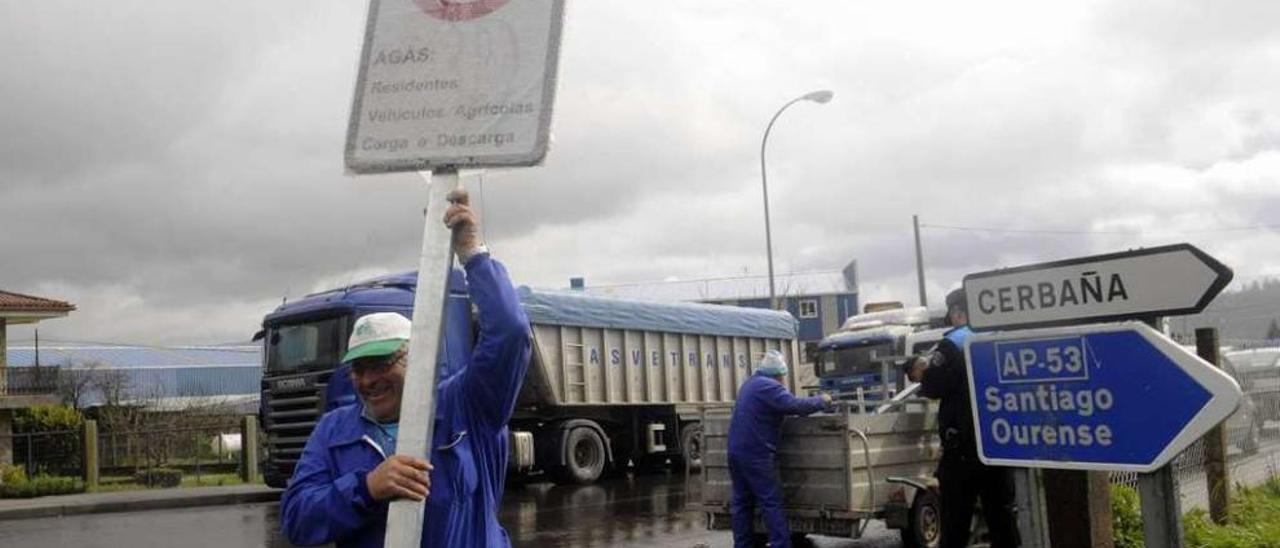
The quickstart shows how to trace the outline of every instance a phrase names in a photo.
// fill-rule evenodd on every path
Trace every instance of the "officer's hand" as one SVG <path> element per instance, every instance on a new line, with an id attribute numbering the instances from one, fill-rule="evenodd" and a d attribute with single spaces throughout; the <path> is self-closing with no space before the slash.
<path id="1" fill-rule="evenodd" d="M 423 459 L 402 455 L 394 455 L 383 462 L 366 476 L 366 484 L 371 497 L 375 500 L 386 500 L 394 498 L 405 498 L 420 502 L 426 499 L 429 494 L 430 481 L 428 473 L 434 468 Z"/>
<path id="2" fill-rule="evenodd" d="M 473 210 L 469 206 L 469 193 L 464 189 L 454 189 L 447 197 L 451 204 L 445 213 L 444 224 L 452 230 L 452 243 L 454 252 L 464 261 L 476 253 L 482 244 L 479 229 L 479 221 Z"/>
<path id="3" fill-rule="evenodd" d="M 913 382 L 921 382 L 922 377 L 927 365 L 927 360 L 923 357 L 918 357 L 913 360 L 908 369 L 907 378 Z"/>
<path id="4" fill-rule="evenodd" d="M 826 392 L 819 394 L 823 402 L 825 407 L 830 408 L 833 404 L 834 401 L 832 396 Z"/>

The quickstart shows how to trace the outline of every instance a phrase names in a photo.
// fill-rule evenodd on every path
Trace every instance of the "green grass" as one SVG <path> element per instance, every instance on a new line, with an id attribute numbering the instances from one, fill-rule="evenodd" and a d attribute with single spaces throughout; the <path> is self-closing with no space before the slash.
<path id="1" fill-rule="evenodd" d="M 1280 478 L 1274 478 L 1264 484 L 1251 488 L 1239 488 L 1233 495 L 1227 523 L 1221 525 L 1213 524 L 1204 510 L 1194 510 L 1184 515 L 1183 524 L 1188 547 L 1201 548 L 1280 548 Z"/>
<path id="2" fill-rule="evenodd" d="M 1280 548 L 1280 476 L 1256 487 L 1238 487 L 1232 495 L 1227 523 L 1221 525 L 1213 524 L 1205 510 L 1193 510 L 1183 515 L 1183 527 L 1187 548 Z M 1145 546 L 1139 507 L 1139 499 L 1135 490 L 1124 486 L 1112 486 L 1112 513 L 1115 544 L 1117 548 L 1140 548 Z"/>

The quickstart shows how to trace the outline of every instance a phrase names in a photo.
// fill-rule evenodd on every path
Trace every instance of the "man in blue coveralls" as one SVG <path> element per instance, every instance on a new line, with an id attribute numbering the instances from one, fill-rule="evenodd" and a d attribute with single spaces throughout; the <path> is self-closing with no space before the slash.
<path id="1" fill-rule="evenodd" d="M 789 369 L 782 354 L 770 349 L 757 367 L 754 374 L 744 382 L 739 391 L 730 424 L 728 443 L 728 462 L 732 485 L 731 514 L 735 548 L 754 547 L 754 508 L 759 507 L 769 534 L 769 546 L 775 548 L 790 547 L 790 533 L 781 505 L 781 496 L 776 458 L 782 420 L 787 415 L 806 416 L 831 406 L 832 400 L 828 394 L 800 399 L 789 393 L 784 383 Z"/>
<path id="2" fill-rule="evenodd" d="M 355 322 L 344 362 L 350 362 L 350 376 L 359 400 L 326 414 L 312 432 L 282 500 L 282 530 L 292 543 L 303 545 L 334 543 L 339 547 L 372 547 L 384 544 L 388 500 L 402 497 L 426 502 L 421 546 L 435 548 L 506 547 L 511 543 L 497 520 L 498 505 L 503 494 L 508 452 L 508 423 L 530 359 L 530 328 L 505 269 L 490 257 L 479 236 L 477 219 L 469 207 L 466 191 L 454 191 L 444 221 L 453 231 L 453 247 L 465 269 L 470 300 L 478 310 L 479 336 L 469 364 L 439 383 L 431 464 L 416 456 L 394 455 L 410 333 L 410 321 L 395 313 L 368 314 Z"/>

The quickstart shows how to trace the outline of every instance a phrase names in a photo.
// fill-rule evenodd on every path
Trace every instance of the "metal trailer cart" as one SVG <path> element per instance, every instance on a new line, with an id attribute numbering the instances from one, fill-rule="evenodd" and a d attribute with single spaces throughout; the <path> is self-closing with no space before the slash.
<path id="1" fill-rule="evenodd" d="M 905 547 L 937 547 L 941 537 L 941 514 L 938 508 L 937 481 L 932 478 L 942 451 L 937 439 L 936 405 L 914 395 L 920 385 L 912 384 L 897 391 L 901 379 L 892 373 L 912 354 L 935 344 L 942 330 L 898 335 L 892 338 L 860 337 L 866 340 L 832 347 L 833 355 L 818 362 L 838 365 L 838 369 L 826 372 L 856 378 L 874 378 L 874 383 L 837 391 L 837 412 L 785 419 L 778 455 L 784 511 L 796 545 L 808 534 L 860 538 L 871 520 L 882 520 L 887 528 L 900 530 Z M 703 411 L 703 472 L 701 476 L 701 503 L 695 509 L 706 512 L 708 529 L 731 530 L 730 507 L 732 485 L 728 471 L 728 428 L 731 410 Z M 755 533 L 763 537 L 764 523 L 756 517 Z"/>
<path id="2" fill-rule="evenodd" d="M 859 539 L 871 520 L 882 520 L 888 528 L 901 530 L 904 547 L 936 547 L 940 541 L 941 525 L 934 470 L 941 451 L 937 439 L 935 406 L 913 396 L 914 386 L 875 409 L 856 402 L 838 402 L 838 412 L 785 420 L 778 455 L 784 510 L 793 535 L 798 538 L 811 534 Z M 727 447 L 730 411 L 709 409 L 703 413 L 703 448 L 702 501 L 695 509 L 706 512 L 709 530 L 730 530 L 731 482 L 728 467 Z M 757 516 L 756 532 L 763 535 L 765 528 Z"/>

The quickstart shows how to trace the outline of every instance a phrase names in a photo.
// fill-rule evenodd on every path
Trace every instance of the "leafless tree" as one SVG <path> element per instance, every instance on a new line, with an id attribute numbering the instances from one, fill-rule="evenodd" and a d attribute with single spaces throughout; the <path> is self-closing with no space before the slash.
<path id="1" fill-rule="evenodd" d="M 106 367 L 100 362 L 92 361 L 76 367 L 69 361 L 58 368 L 57 391 L 63 404 L 78 409 L 83 409 L 88 403 L 87 398 L 94 389 L 94 375 Z"/>

